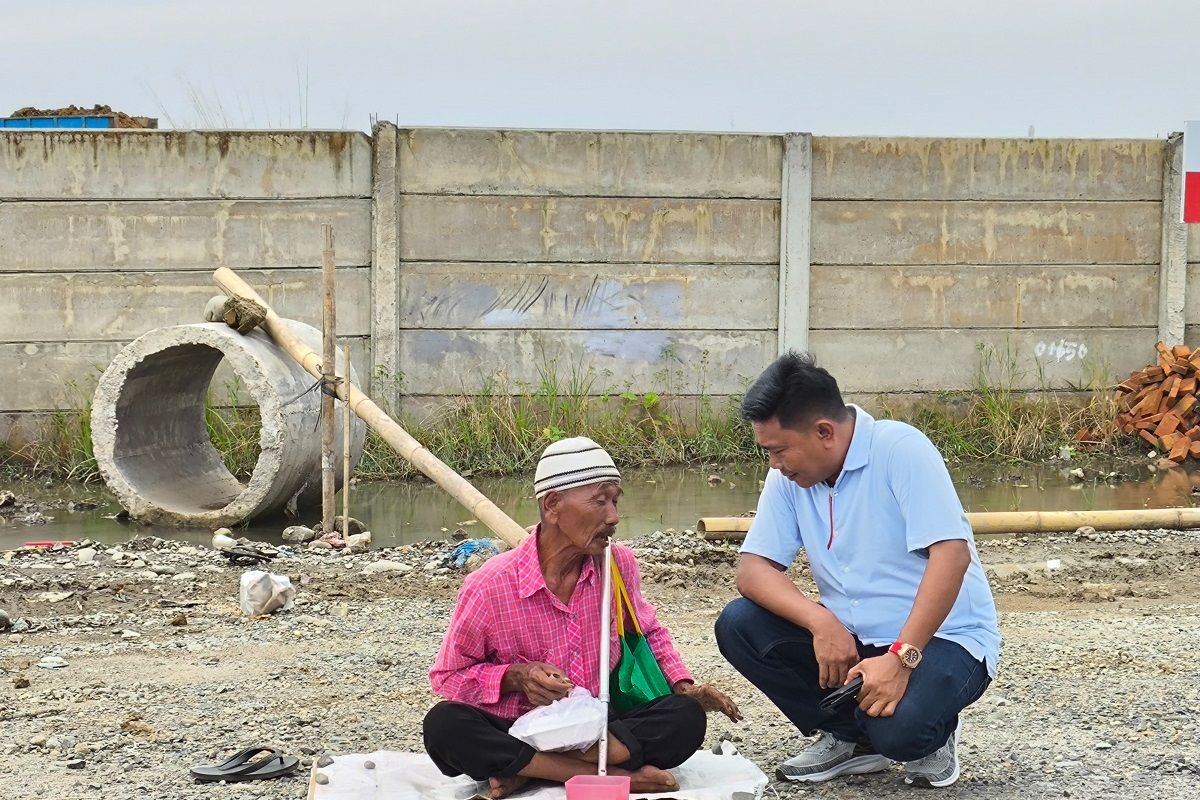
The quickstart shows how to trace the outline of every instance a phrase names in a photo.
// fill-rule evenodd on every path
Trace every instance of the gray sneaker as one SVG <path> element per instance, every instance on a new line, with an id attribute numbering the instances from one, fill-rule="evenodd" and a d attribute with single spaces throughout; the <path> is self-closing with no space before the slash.
<path id="1" fill-rule="evenodd" d="M 906 784 L 931 788 L 939 788 L 952 785 L 959 779 L 960 773 L 958 746 L 962 723 L 961 717 L 955 730 L 941 747 L 933 753 L 921 759 L 904 764 Z"/>
<path id="2" fill-rule="evenodd" d="M 812 783 L 823 782 L 841 775 L 874 773 L 888 768 L 890 760 L 875 752 L 867 744 L 857 744 L 840 740 L 830 733 L 822 732 L 819 738 L 802 749 L 799 754 L 787 760 L 776 769 L 776 776 L 781 780 Z"/>

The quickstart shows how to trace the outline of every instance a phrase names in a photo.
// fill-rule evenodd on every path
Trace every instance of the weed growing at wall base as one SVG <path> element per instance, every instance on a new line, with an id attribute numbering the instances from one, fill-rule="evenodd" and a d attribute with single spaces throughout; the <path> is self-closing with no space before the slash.
<path id="1" fill-rule="evenodd" d="M 749 427 L 739 419 L 737 397 L 681 396 L 653 392 L 607 391 L 597 390 L 595 373 L 575 371 L 561 380 L 552 368 L 545 368 L 534 386 L 510 387 L 500 375 L 485 381 L 481 392 L 448 400 L 448 406 L 425 415 L 401 414 L 401 423 L 425 446 L 453 468 L 465 474 L 507 474 L 532 470 L 544 446 L 563 437 L 586 434 L 605 446 L 620 465 L 627 467 L 673 464 L 734 462 L 757 458 L 758 452 Z M 371 479 L 416 477 L 417 471 L 377 436 L 369 434 L 358 476 Z"/>
<path id="2" fill-rule="evenodd" d="M 563 437 L 586 433 L 606 447 L 622 467 L 676 464 L 718 464 L 762 459 L 749 426 L 738 415 L 738 397 L 678 394 L 674 389 L 679 376 L 661 374 L 663 391 L 604 390 L 596 385 L 603 376 L 577 370 L 562 378 L 548 365 L 535 385 L 512 387 L 498 374 L 485 381 L 479 393 L 449 398 L 427 414 L 411 408 L 396 416 L 403 425 L 434 454 L 466 476 L 531 472 L 544 446 Z M 1038 374 L 1038 389 L 1027 391 L 1015 388 L 1027 384 L 1012 353 L 981 347 L 975 389 L 880 400 L 872 410 L 881 416 L 906 420 L 925 432 L 947 457 L 955 460 L 1020 461 L 1044 460 L 1067 446 L 1108 455 L 1131 446 L 1115 425 L 1116 408 L 1105 368 L 1090 364 L 1081 384 L 1052 390 Z M 90 437 L 90 409 L 54 412 L 39 442 L 14 449 L 0 447 L 0 466 L 12 471 L 85 481 L 97 478 Z M 242 481 L 249 476 L 258 458 L 260 420 L 257 407 L 240 405 L 235 384 L 224 393 L 229 400 L 219 408 L 210 403 L 205 412 L 209 436 L 230 471 Z M 369 433 L 357 477 L 370 480 L 417 478 L 415 469 L 373 432 Z M 1085 443 L 1075 442 L 1080 430 L 1090 433 Z"/>
<path id="3" fill-rule="evenodd" d="M 1083 382 L 1052 390 L 1039 368 L 1034 381 L 1026 381 L 1027 376 L 1018 366 L 1018 359 L 1010 348 L 999 349 L 981 345 L 974 390 L 959 392 L 943 392 L 902 404 L 892 399 L 882 402 L 883 415 L 907 421 L 927 434 L 945 456 L 953 459 L 1029 461 L 1042 460 L 1058 454 L 1063 446 L 1110 454 L 1130 446 L 1130 440 L 1122 436 L 1115 422 L 1117 410 L 1107 367 L 1099 362 L 1085 362 Z M 1039 387 L 1029 392 L 1015 387 L 1032 383 Z M 1083 441 L 1076 441 L 1081 431 L 1087 433 Z"/>

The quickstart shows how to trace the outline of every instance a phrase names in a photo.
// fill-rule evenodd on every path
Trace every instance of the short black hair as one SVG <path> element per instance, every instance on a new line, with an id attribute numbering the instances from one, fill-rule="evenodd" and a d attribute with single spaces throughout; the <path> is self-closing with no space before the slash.
<path id="1" fill-rule="evenodd" d="M 763 422 L 775 417 L 783 427 L 797 427 L 815 418 L 822 416 L 837 420 L 843 420 L 848 413 L 836 380 L 826 369 L 817 366 L 811 353 L 788 350 L 764 370 L 747 392 L 741 404 L 741 415 L 750 422 Z"/>

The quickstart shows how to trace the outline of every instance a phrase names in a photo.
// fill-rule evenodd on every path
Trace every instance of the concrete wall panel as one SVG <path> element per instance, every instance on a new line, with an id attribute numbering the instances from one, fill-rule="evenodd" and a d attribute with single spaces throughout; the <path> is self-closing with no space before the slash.
<path id="1" fill-rule="evenodd" d="M 814 330 L 810 338 L 819 363 L 835 374 L 843 391 L 860 393 L 963 390 L 974 389 L 983 346 L 996 354 L 993 364 L 999 367 L 1011 362 L 1015 369 L 994 371 L 993 383 L 1022 389 L 1086 387 L 1095 372 L 1107 386 L 1109 374 L 1123 375 L 1152 361 L 1156 327 L 1135 328 L 1053 329 L 1010 331 L 963 330 L 861 331 Z"/>
<path id="2" fill-rule="evenodd" d="M 1080 265 L 1005 266 L 967 265 L 959 266 L 819 266 L 812 269 L 812 327 L 824 329 L 955 328 L 1141 327 L 1155 318 L 1158 296 L 1156 267 L 1149 265 Z M 1195 291 L 1200 309 L 1200 286 Z"/>
<path id="3" fill-rule="evenodd" d="M 507 328 L 775 330 L 777 319 L 777 270 L 769 265 L 524 264 L 441 262 L 405 262 L 401 284 L 401 328 Z"/>
<path id="4" fill-rule="evenodd" d="M 812 260 L 814 264 L 1126 264 L 1157 264 L 1161 247 L 1160 202 L 1055 203 L 847 201 L 822 201 L 813 203 Z"/>
<path id="5" fill-rule="evenodd" d="M 401 257 L 406 260 L 469 261 L 539 261 L 681 263 L 777 263 L 779 250 L 779 202 L 764 200 L 699 200 L 405 195 L 400 201 Z"/>
<path id="6" fill-rule="evenodd" d="M 0 202 L 0 272 L 207 269 L 222 265 L 234 268 L 320 266 L 323 243 L 320 225 L 330 221 L 335 227 L 337 264 L 344 267 L 369 265 L 372 242 L 370 200 L 325 200 L 321 201 L 51 202 Z"/>
<path id="7" fill-rule="evenodd" d="M 206 300 L 219 292 L 208 271 L 130 273 L 0 273 L 0 341 L 39 342 L 82 340 L 128 341 L 154 328 L 202 320 Z M 322 312 L 321 271 L 314 269 L 289 270 L 246 270 L 238 272 L 282 315 L 320 328 Z M 369 336 L 370 304 L 369 267 L 339 268 L 337 276 L 337 319 L 339 336 Z"/>
<path id="8" fill-rule="evenodd" d="M 460 194 L 567 195 L 776 198 L 780 197 L 782 137 L 769 136 L 683 133 L 631 133 L 415 129 L 401 132 L 399 151 L 401 192 L 413 193 Z"/>
<path id="9" fill-rule="evenodd" d="M 594 393 L 627 386 L 631 391 L 694 394 L 728 394 L 742 391 L 775 355 L 775 333 L 768 331 L 724 332 L 663 331 L 589 331 L 567 330 L 493 331 L 426 330 L 405 332 L 401 339 L 405 394 L 446 395 L 477 392 L 487 377 L 502 373 L 509 389 L 538 384 L 541 369 L 555 369 L 564 386 L 573 372 L 595 377 Z"/>
<path id="10" fill-rule="evenodd" d="M 956 200 L 1140 200 L 1161 201 L 1164 141 L 1152 140 L 878 138 L 874 137 L 813 137 L 813 197 L 819 199 Z"/>
<path id="11" fill-rule="evenodd" d="M 126 342 L 68 342 L 0 344 L 0 374 L 7 376 L 0 383 L 0 413 L 14 411 L 45 411 L 57 409 L 83 408 L 89 403 L 98 378 L 114 356 Z M 223 364 L 214 376 L 212 383 L 214 402 L 221 404 L 229 399 L 226 390 L 233 378 L 233 372 Z M 351 346 L 351 360 L 358 370 L 370 364 L 369 341 L 364 338 L 353 338 L 345 342 Z"/>
<path id="12" fill-rule="evenodd" d="M 261 199 L 347 197 L 369 197 L 371 180 L 371 139 L 361 132 L 305 131 L 240 132 L 218 131 L 9 131 L 0 132 L 0 198 L 45 199 Z"/>

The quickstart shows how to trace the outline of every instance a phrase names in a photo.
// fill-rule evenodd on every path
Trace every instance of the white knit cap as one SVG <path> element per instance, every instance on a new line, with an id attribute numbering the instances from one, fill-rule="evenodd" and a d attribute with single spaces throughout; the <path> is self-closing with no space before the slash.
<path id="1" fill-rule="evenodd" d="M 562 491 L 567 489 L 610 481 L 620 483 L 620 474 L 609 454 L 594 441 L 586 437 L 572 437 L 554 442 L 545 449 L 536 467 L 534 487 L 536 498 L 540 498 L 550 491 Z"/>

